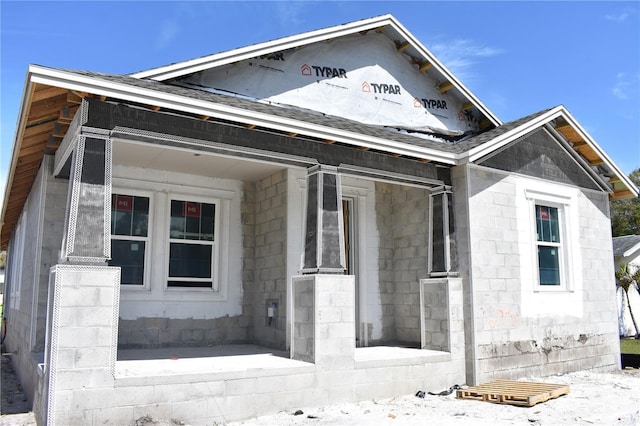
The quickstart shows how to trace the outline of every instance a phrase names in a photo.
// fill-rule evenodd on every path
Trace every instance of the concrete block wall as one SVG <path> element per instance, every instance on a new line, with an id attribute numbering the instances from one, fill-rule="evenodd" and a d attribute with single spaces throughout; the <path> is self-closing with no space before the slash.
<path id="1" fill-rule="evenodd" d="M 294 358 L 313 363 L 321 368 L 338 372 L 342 370 L 352 370 L 354 366 L 355 336 L 355 277 L 348 275 L 319 275 L 314 275 L 293 277 L 294 307 L 294 317 L 292 321 L 293 330 L 292 335 L 293 341 L 292 354 Z"/>
<path id="2" fill-rule="evenodd" d="M 244 291 L 243 316 L 250 317 L 250 328 L 249 339 L 258 344 L 279 349 L 286 349 L 286 318 L 287 284 L 286 264 L 287 222 L 287 171 L 283 170 L 256 182 L 244 185 L 244 193 L 241 210 L 243 227 L 243 287 Z M 273 307 L 275 316 L 270 322 L 267 315 L 269 306 Z"/>
<path id="3" fill-rule="evenodd" d="M 472 320 L 473 332 L 472 365 L 474 369 L 474 381 L 563 373 L 586 368 L 615 368 L 619 363 L 619 346 L 617 342 L 617 326 L 610 232 L 606 194 L 566 186 L 558 189 L 574 196 L 579 201 L 566 220 L 565 226 L 580 229 L 572 242 L 570 256 L 582 265 L 578 272 L 570 271 L 572 291 L 534 293 L 530 296 L 532 281 L 529 271 L 535 272 L 535 258 L 523 254 L 522 250 L 530 250 L 530 216 L 522 216 L 523 188 L 538 184 L 523 176 L 514 176 L 480 167 L 470 167 L 468 180 L 470 227 L 468 232 L 471 261 L 469 265 L 470 289 L 473 302 Z M 555 306 L 555 311 L 549 311 L 548 306 Z"/>
<path id="4" fill-rule="evenodd" d="M 206 346 L 239 343 L 247 343 L 248 337 L 249 318 L 244 316 L 225 316 L 220 318 L 208 319 L 196 319 L 192 318 L 180 319 L 157 317 L 152 318 L 144 317 L 133 320 L 126 320 L 120 319 L 118 330 L 118 345 L 120 349 L 137 348 L 152 348 L 170 346 Z"/>
<path id="5" fill-rule="evenodd" d="M 381 340 L 386 343 L 396 343 L 418 347 L 420 340 L 420 299 L 419 280 L 427 277 L 429 217 L 429 191 L 422 189 L 397 185 L 376 183 L 376 218 L 380 240 L 379 263 L 379 275 L 382 312 L 383 336 Z"/>
<path id="6" fill-rule="evenodd" d="M 399 342 L 414 346 L 420 342 L 420 280 L 428 277 L 427 269 L 428 257 L 428 236 L 430 223 L 429 216 L 429 191 L 419 188 L 395 185 L 392 191 L 392 204 L 394 248 L 394 267 L 396 327 L 397 338 Z"/>
<path id="7" fill-rule="evenodd" d="M 471 384 L 476 383 L 475 374 L 475 330 L 471 267 L 469 218 L 469 194 L 468 179 L 469 173 L 468 166 L 458 166 L 451 169 L 453 209 L 456 230 L 455 235 L 456 240 L 455 244 L 457 253 L 458 265 L 458 273 L 461 280 L 463 295 L 463 313 L 465 348 L 465 365 L 466 383 Z"/>
<path id="8" fill-rule="evenodd" d="M 20 258 L 22 268 L 17 275 L 21 282 L 9 283 L 12 288 L 20 287 L 20 294 L 5 307 L 5 316 L 8 320 L 5 344 L 7 352 L 14 352 L 13 361 L 27 398 L 34 404 L 40 397 L 41 391 L 39 370 L 36 364 L 42 360 L 42 355 L 37 353 L 44 351 L 48 290 L 48 275 L 50 266 L 57 263 L 61 243 L 66 206 L 68 181 L 56 179 L 52 177 L 53 157 L 45 155 L 25 206 L 26 218 L 23 251 L 10 253 L 11 257 L 16 256 Z"/>
<path id="9" fill-rule="evenodd" d="M 94 424 L 93 420 L 86 417 L 92 408 L 100 407 L 107 419 L 109 395 L 113 396 L 114 378 L 117 347 L 117 325 L 119 297 L 120 268 L 71 265 L 56 265 L 51 272 L 51 281 L 53 294 L 50 300 L 50 315 L 49 346 L 45 361 L 46 382 L 48 386 L 47 410 L 38 410 L 36 414 L 40 424 Z M 92 390 L 91 395 L 86 390 Z"/>
<path id="10" fill-rule="evenodd" d="M 395 342 L 397 338 L 395 326 L 394 267 L 394 249 L 393 226 L 392 193 L 393 185 L 376 182 L 375 187 L 375 199 L 376 221 L 378 232 L 379 243 L 378 254 L 378 265 L 379 289 L 381 309 L 381 327 L 382 331 L 380 341 L 375 341 L 370 337 L 369 344 L 374 345 L 387 342 Z"/>
<path id="11" fill-rule="evenodd" d="M 429 281 L 421 280 L 422 294 L 421 293 L 422 320 L 422 343 L 421 348 L 425 349 L 441 351 L 450 351 L 451 347 L 450 336 L 451 329 L 450 320 L 450 313 L 448 283 L 446 280 Z M 464 329 L 460 329 L 459 332 L 463 333 Z"/>

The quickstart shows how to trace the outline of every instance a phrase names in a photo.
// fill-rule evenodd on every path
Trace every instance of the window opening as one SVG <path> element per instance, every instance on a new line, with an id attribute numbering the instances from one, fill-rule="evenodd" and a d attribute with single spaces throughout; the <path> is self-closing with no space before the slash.
<path id="1" fill-rule="evenodd" d="M 169 256 L 168 287 L 182 287 L 211 288 L 215 290 L 214 279 L 215 230 L 215 222 L 216 204 L 179 200 L 171 200 L 171 210 L 169 236 Z"/>

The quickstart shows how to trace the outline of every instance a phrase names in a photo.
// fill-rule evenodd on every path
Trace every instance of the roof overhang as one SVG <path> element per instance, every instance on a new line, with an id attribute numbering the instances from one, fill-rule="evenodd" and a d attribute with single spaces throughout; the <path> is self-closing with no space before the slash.
<path id="1" fill-rule="evenodd" d="M 503 148 L 523 136 L 537 129 L 544 127 L 575 153 L 574 157 L 596 181 L 600 186 L 609 191 L 611 199 L 620 199 L 638 197 L 639 191 L 632 181 L 626 176 L 595 141 L 563 106 L 557 106 L 475 148 L 470 149 L 459 158 L 461 162 L 475 162 Z"/>
<path id="2" fill-rule="evenodd" d="M 348 145 L 363 149 L 377 150 L 396 156 L 404 156 L 427 162 L 435 162 L 454 166 L 457 162 L 456 154 L 341 129 L 206 101 L 99 78 L 99 76 L 83 75 L 70 71 L 32 65 L 28 70 L 13 147 L 2 211 L 2 228 L 0 232 L 0 249 L 6 249 L 10 234 L 18 219 L 45 153 L 52 154 L 56 152 L 83 98 L 91 97 L 129 102 L 140 105 L 146 105 L 153 110 L 164 110 L 187 115 L 205 120 L 218 120 L 235 123 L 250 128 L 263 128 L 290 135 L 296 135 Z"/>

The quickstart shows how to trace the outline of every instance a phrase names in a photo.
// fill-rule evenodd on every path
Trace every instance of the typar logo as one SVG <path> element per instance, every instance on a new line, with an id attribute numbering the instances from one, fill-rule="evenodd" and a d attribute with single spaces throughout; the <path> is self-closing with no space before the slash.
<path id="1" fill-rule="evenodd" d="M 435 99 L 424 99 L 414 98 L 414 107 L 418 108 L 423 107 L 429 109 L 444 109 L 444 110 L 448 109 L 447 104 L 445 100 Z"/>
<path id="2" fill-rule="evenodd" d="M 306 64 L 304 64 L 303 66 L 302 64 L 301 71 L 302 75 L 309 76 L 313 75 L 312 74 L 312 70 L 310 66 Z"/>
<path id="3" fill-rule="evenodd" d="M 315 74 L 316 77 L 329 78 L 347 78 L 347 73 L 345 69 L 341 68 L 312 65 L 305 64 L 301 66 L 301 71 L 302 75 L 308 76 L 312 76 Z"/>
<path id="4" fill-rule="evenodd" d="M 365 81 L 362 84 L 362 92 L 369 93 L 373 88 L 373 93 L 380 94 L 390 94 L 401 95 L 401 89 L 399 85 L 395 85 L 376 83 L 369 83 Z"/>

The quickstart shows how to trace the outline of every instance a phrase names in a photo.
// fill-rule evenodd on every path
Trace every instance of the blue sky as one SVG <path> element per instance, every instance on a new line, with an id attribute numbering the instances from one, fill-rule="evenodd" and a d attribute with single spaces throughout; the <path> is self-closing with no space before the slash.
<path id="1" fill-rule="evenodd" d="M 0 110 L 1 116 L 0 195 L 5 184 L 22 93 L 29 64 L 112 73 L 129 73 L 308 31 L 389 13 L 393 15 L 430 50 L 495 114 L 505 122 L 560 104 L 568 110 L 626 174 L 640 167 L 640 1 L 535 2 L 363 1 L 293 1 L 123 2 L 58 2 L 11 1 L 1 0 L 0 5 Z"/>

